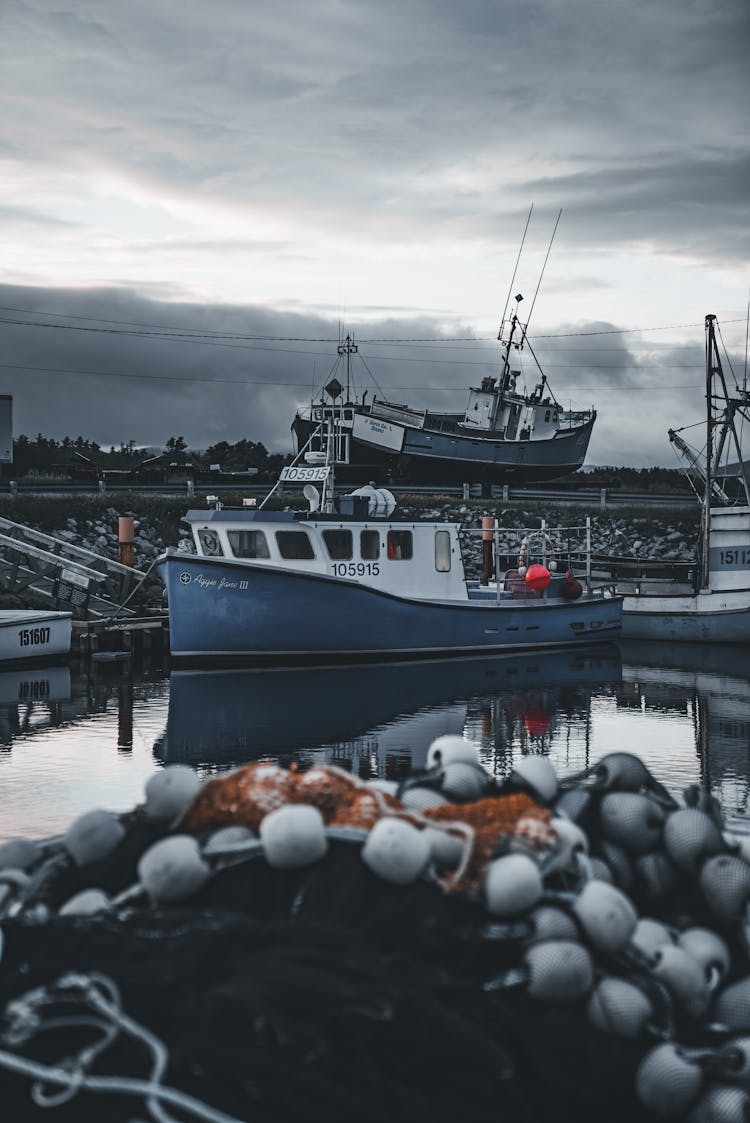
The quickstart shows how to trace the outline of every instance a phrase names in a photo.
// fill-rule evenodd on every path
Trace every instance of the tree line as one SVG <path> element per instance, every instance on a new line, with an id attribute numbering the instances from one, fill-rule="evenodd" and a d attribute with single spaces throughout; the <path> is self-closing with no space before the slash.
<path id="1" fill-rule="evenodd" d="M 277 454 L 270 454 L 262 443 L 244 439 L 234 442 L 221 441 L 201 451 L 190 451 L 183 436 L 169 436 L 162 449 L 137 447 L 135 441 L 121 442 L 108 448 L 81 436 L 74 437 L 66 436 L 60 440 L 38 434 L 33 438 L 22 434 L 13 440 L 13 473 L 19 476 L 31 474 L 53 474 L 89 463 L 94 469 L 135 469 L 158 456 L 165 466 L 206 467 L 218 463 L 224 471 L 234 471 L 247 469 L 272 470 L 275 464 L 282 465 L 287 458 Z"/>

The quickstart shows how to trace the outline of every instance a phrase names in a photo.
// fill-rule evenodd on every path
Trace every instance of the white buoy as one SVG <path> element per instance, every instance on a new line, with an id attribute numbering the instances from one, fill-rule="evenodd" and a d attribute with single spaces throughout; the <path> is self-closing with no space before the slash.
<path id="1" fill-rule="evenodd" d="M 446 734 L 439 737 L 430 744 L 427 753 L 427 767 L 434 767 L 439 764 L 444 765 L 458 761 L 475 764 L 479 763 L 479 756 L 476 746 L 464 738 L 457 735 Z"/>
<path id="2" fill-rule="evenodd" d="M 603 881 L 592 880 L 587 883 L 573 904 L 573 910 L 591 943 L 599 950 L 611 954 L 621 951 L 627 946 L 631 939 L 637 923 L 637 915 L 631 901 L 617 888 Z"/>
<path id="3" fill-rule="evenodd" d="M 217 830 L 210 836 L 203 848 L 204 855 L 210 855 L 227 847 L 241 846 L 256 839 L 256 834 L 248 827 L 241 825 L 231 825 Z"/>
<path id="4" fill-rule="evenodd" d="M 632 1039 L 638 1038 L 653 1015 L 652 1004 L 645 994 L 634 984 L 621 978 L 606 976 L 599 981 L 588 1002 L 587 1011 L 589 1019 L 596 1028 L 603 1032 Z"/>
<path id="5" fill-rule="evenodd" d="M 537 904 L 543 893 L 543 883 L 540 871 L 535 862 L 527 855 L 515 853 L 505 855 L 494 860 L 488 865 L 485 875 L 484 891 L 486 907 L 494 916 L 505 917 L 516 916 Z"/>
<path id="6" fill-rule="evenodd" d="M 444 795 L 433 789 L 425 787 L 414 787 L 406 790 L 401 797 L 401 802 L 407 807 L 416 811 L 421 812 L 431 808 L 443 805 L 449 802 Z"/>
<path id="7" fill-rule="evenodd" d="M 601 800 L 599 812 L 602 833 L 606 838 L 622 847 L 630 854 L 640 854 L 657 848 L 661 840 L 664 818 L 664 814 L 660 807 L 646 796 L 636 792 L 618 791 L 606 794 Z"/>
<path id="8" fill-rule="evenodd" d="M 715 986 L 719 982 L 727 975 L 731 966 L 731 957 L 729 949 L 725 942 L 715 933 L 709 929 L 697 927 L 693 927 L 685 930 L 679 934 L 677 941 L 679 946 L 691 955 L 702 967 L 709 985 Z"/>
<path id="9" fill-rule="evenodd" d="M 746 976 L 722 990 L 717 997 L 713 1010 L 713 1017 L 715 1021 L 725 1024 L 733 1029 L 744 1031 L 750 1031 L 750 976 Z"/>
<path id="10" fill-rule="evenodd" d="M 443 792 L 452 799 L 458 802 L 471 802 L 481 797 L 487 789 L 488 777 L 482 768 L 477 765 L 462 761 L 452 761 L 444 766 Z"/>
<path id="11" fill-rule="evenodd" d="M 531 788 L 542 802 L 548 803 L 555 799 L 558 791 L 558 781 L 555 769 L 547 757 L 541 754 L 531 754 L 521 758 L 516 762 L 512 771 L 511 778 L 515 777 Z"/>
<path id="12" fill-rule="evenodd" d="M 750 1099 L 746 1089 L 728 1084 L 712 1084 L 706 1089 L 689 1115 L 686 1123 L 745 1123 L 750 1117 Z"/>
<path id="13" fill-rule="evenodd" d="M 693 1017 L 700 1017 L 708 1007 L 709 995 L 706 977 L 702 965 L 681 947 L 670 944 L 660 947 L 656 953 L 657 961 L 651 968 L 651 974 L 663 984 L 686 1011 Z"/>
<path id="14" fill-rule="evenodd" d="M 584 832 L 572 821 L 563 817 L 555 817 L 550 822 L 550 827 L 556 835 L 555 849 L 544 868 L 547 873 L 555 870 L 577 870 L 579 857 L 588 853 L 589 845 L 588 839 Z"/>
<path id="15" fill-rule="evenodd" d="M 725 854 L 710 858 L 703 864 L 699 878 L 701 891 L 713 915 L 722 923 L 729 924 L 738 920 L 746 903 L 750 897 L 750 867 L 742 858 Z"/>
<path id="16" fill-rule="evenodd" d="M 674 940 L 670 931 L 663 923 L 653 918 L 645 917 L 639 919 L 632 937 L 632 942 L 638 950 L 652 956 L 662 947 L 667 944 L 673 944 Z"/>
<path id="17" fill-rule="evenodd" d="M 724 852 L 726 848 L 725 842 L 718 826 L 706 813 L 696 808 L 683 808 L 669 815 L 664 826 L 664 846 L 672 859 L 681 869 L 694 874 L 701 860 Z"/>
<path id="18" fill-rule="evenodd" d="M 576 923 L 570 915 L 561 909 L 550 905 L 540 905 L 533 910 L 530 918 L 533 929 L 532 939 L 536 941 L 557 940 L 578 940 L 578 929 Z"/>
<path id="19" fill-rule="evenodd" d="M 26 870 L 31 866 L 40 854 L 40 848 L 36 842 L 23 838 L 12 838 L 0 846 L 0 869 L 11 868 Z"/>
<path id="20" fill-rule="evenodd" d="M 701 1069 L 681 1055 L 673 1043 L 665 1042 L 654 1047 L 643 1058 L 636 1075 L 636 1092 L 641 1102 L 655 1114 L 667 1117 L 681 1116 L 695 1102 L 701 1087 L 703 1078 Z"/>
<path id="21" fill-rule="evenodd" d="M 173 835 L 157 842 L 143 854 L 138 864 L 138 873 L 140 881 L 151 900 L 156 904 L 169 903 L 189 897 L 204 886 L 210 875 L 209 867 L 202 857 L 197 841 L 190 835 Z"/>
<path id="22" fill-rule="evenodd" d="M 392 817 L 384 817 L 377 822 L 369 833 L 362 850 L 362 859 L 370 870 L 385 881 L 398 885 L 410 884 L 416 881 L 428 864 L 431 853 L 430 841 L 425 832 L 419 830 L 405 820 Z"/>
<path id="23" fill-rule="evenodd" d="M 79 816 L 68 829 L 63 839 L 63 846 L 78 866 L 84 866 L 107 857 L 116 849 L 125 836 L 125 830 L 117 816 L 112 811 L 96 809 Z"/>
<path id="24" fill-rule="evenodd" d="M 191 803 L 201 786 L 201 780 L 193 769 L 186 765 L 169 765 L 153 774 L 145 784 L 145 813 L 151 819 L 157 821 L 171 821 L 183 812 Z"/>
<path id="25" fill-rule="evenodd" d="M 425 827 L 423 833 L 428 841 L 432 861 L 438 870 L 453 870 L 459 865 L 464 853 L 465 843 L 459 835 L 434 826 Z"/>
<path id="26" fill-rule="evenodd" d="M 266 859 L 273 868 L 284 869 L 306 866 L 323 858 L 327 852 L 328 846 L 323 817 L 317 807 L 307 804 L 290 804 L 279 807 L 265 816 L 260 825 L 260 837 Z"/>
<path id="27" fill-rule="evenodd" d="M 588 951 L 578 942 L 563 940 L 551 940 L 530 945 L 524 952 L 523 960 L 528 973 L 527 991 L 532 997 L 547 1002 L 572 1002 L 584 997 L 592 987 L 594 976 L 593 965 Z"/>
<path id="28" fill-rule="evenodd" d="M 111 900 L 105 892 L 97 888 L 90 888 L 77 893 L 63 904 L 59 910 L 59 915 L 67 915 L 86 916 L 111 910 Z"/>

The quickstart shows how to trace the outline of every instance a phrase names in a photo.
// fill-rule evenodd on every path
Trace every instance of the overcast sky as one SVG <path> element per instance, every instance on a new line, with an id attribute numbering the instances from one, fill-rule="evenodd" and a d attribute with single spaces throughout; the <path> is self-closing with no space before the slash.
<path id="1" fill-rule="evenodd" d="M 487 0 L 214 0 L 209 4 L 186 0 L 13 0 L 0 11 L 0 393 L 14 394 L 16 432 L 162 445 L 169 435 L 184 435 L 192 448 L 245 436 L 287 452 L 292 414 L 331 370 L 340 326 L 364 340 L 441 339 L 436 344 L 362 342 L 361 354 L 387 396 L 416 405 L 463 408 L 468 386 L 496 368 L 497 333 L 529 208 L 534 211 L 514 288 L 529 311 L 559 208 L 563 212 L 533 313 L 529 336 L 560 401 L 599 409 L 589 463 L 675 464 L 665 430 L 701 418 L 705 312 L 717 312 L 735 371 L 742 378 L 750 271 L 749 24 L 747 0 L 533 0 L 524 4 Z"/>

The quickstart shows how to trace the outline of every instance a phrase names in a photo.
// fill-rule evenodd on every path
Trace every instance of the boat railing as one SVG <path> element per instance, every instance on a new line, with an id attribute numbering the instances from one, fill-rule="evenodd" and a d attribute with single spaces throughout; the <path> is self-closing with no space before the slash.
<path id="1" fill-rule="evenodd" d="M 501 572 L 504 582 L 506 569 L 514 568 L 526 571 L 530 565 L 538 563 L 554 572 L 564 564 L 566 570 L 576 567 L 584 578 L 587 596 L 592 592 L 591 516 L 587 516 L 585 522 L 568 526 L 551 526 L 542 518 L 539 527 L 509 530 L 500 526 L 494 516 L 483 516 L 483 527 L 462 527 L 459 533 L 464 540 L 481 536 L 482 552 L 482 582 L 488 581 L 493 570 L 498 600 L 500 599 Z"/>

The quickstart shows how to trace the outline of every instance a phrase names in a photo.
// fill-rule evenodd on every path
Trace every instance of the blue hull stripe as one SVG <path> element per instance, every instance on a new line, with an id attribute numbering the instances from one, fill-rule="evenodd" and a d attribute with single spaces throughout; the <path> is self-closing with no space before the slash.
<path id="1" fill-rule="evenodd" d="M 445 604 L 403 598 L 351 582 L 322 575 L 292 572 L 275 567 L 239 565 L 193 555 L 168 555 L 156 564 L 168 592 L 170 612 L 170 646 L 173 656 L 207 657 L 218 656 L 311 657 L 356 655 L 382 658 L 445 652 L 465 653 L 589 642 L 619 633 L 622 623 L 622 602 L 619 598 L 574 601 L 546 601 Z"/>

